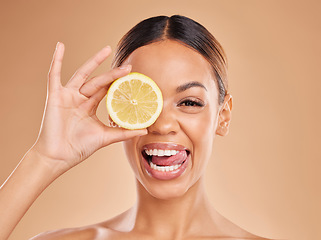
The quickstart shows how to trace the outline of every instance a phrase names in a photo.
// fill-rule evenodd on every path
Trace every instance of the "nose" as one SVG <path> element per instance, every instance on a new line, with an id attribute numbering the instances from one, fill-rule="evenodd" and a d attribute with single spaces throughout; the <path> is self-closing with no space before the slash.
<path id="1" fill-rule="evenodd" d="M 171 111 L 168 107 L 166 109 L 164 105 L 162 112 L 161 113 L 155 122 L 151 126 L 147 128 L 148 132 L 157 135 L 165 135 L 169 134 L 173 135 L 177 133 L 180 127 L 178 122 L 177 119 L 175 112 Z"/>

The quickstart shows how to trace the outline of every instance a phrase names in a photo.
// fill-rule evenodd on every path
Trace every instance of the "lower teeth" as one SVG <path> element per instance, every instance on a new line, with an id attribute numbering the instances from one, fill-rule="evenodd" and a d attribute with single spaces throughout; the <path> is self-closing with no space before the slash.
<path id="1" fill-rule="evenodd" d="M 182 164 L 183 163 L 179 164 L 170 166 L 159 166 L 151 162 L 150 161 L 150 166 L 151 168 L 159 171 L 166 172 L 172 171 L 178 169 Z"/>

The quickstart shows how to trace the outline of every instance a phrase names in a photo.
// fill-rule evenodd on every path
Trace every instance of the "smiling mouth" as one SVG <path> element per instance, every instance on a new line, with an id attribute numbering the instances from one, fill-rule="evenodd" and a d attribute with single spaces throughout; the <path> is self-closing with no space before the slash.
<path id="1" fill-rule="evenodd" d="M 155 178 L 163 180 L 167 180 L 175 178 L 181 175 L 186 169 L 190 153 L 191 152 L 181 145 L 174 144 L 156 143 L 154 144 L 149 144 L 144 146 L 141 153 L 144 160 L 143 164 L 148 174 Z"/>

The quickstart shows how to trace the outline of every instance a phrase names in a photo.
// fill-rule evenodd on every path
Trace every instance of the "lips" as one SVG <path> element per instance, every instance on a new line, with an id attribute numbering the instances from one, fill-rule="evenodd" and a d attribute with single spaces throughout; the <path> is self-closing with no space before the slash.
<path id="1" fill-rule="evenodd" d="M 148 174 L 153 177 L 160 180 L 168 180 L 176 178 L 182 175 L 185 171 L 188 165 L 190 156 L 190 151 L 186 148 L 184 146 L 172 143 L 152 143 L 143 146 L 142 151 L 142 158 L 143 166 Z"/>

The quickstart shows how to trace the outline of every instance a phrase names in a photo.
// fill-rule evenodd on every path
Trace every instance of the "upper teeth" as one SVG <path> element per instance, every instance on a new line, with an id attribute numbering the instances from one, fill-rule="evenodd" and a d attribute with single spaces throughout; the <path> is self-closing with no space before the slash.
<path id="1" fill-rule="evenodd" d="M 145 152 L 147 155 L 152 156 L 170 156 L 175 155 L 180 151 L 175 150 L 171 150 L 155 149 L 146 149 Z"/>

